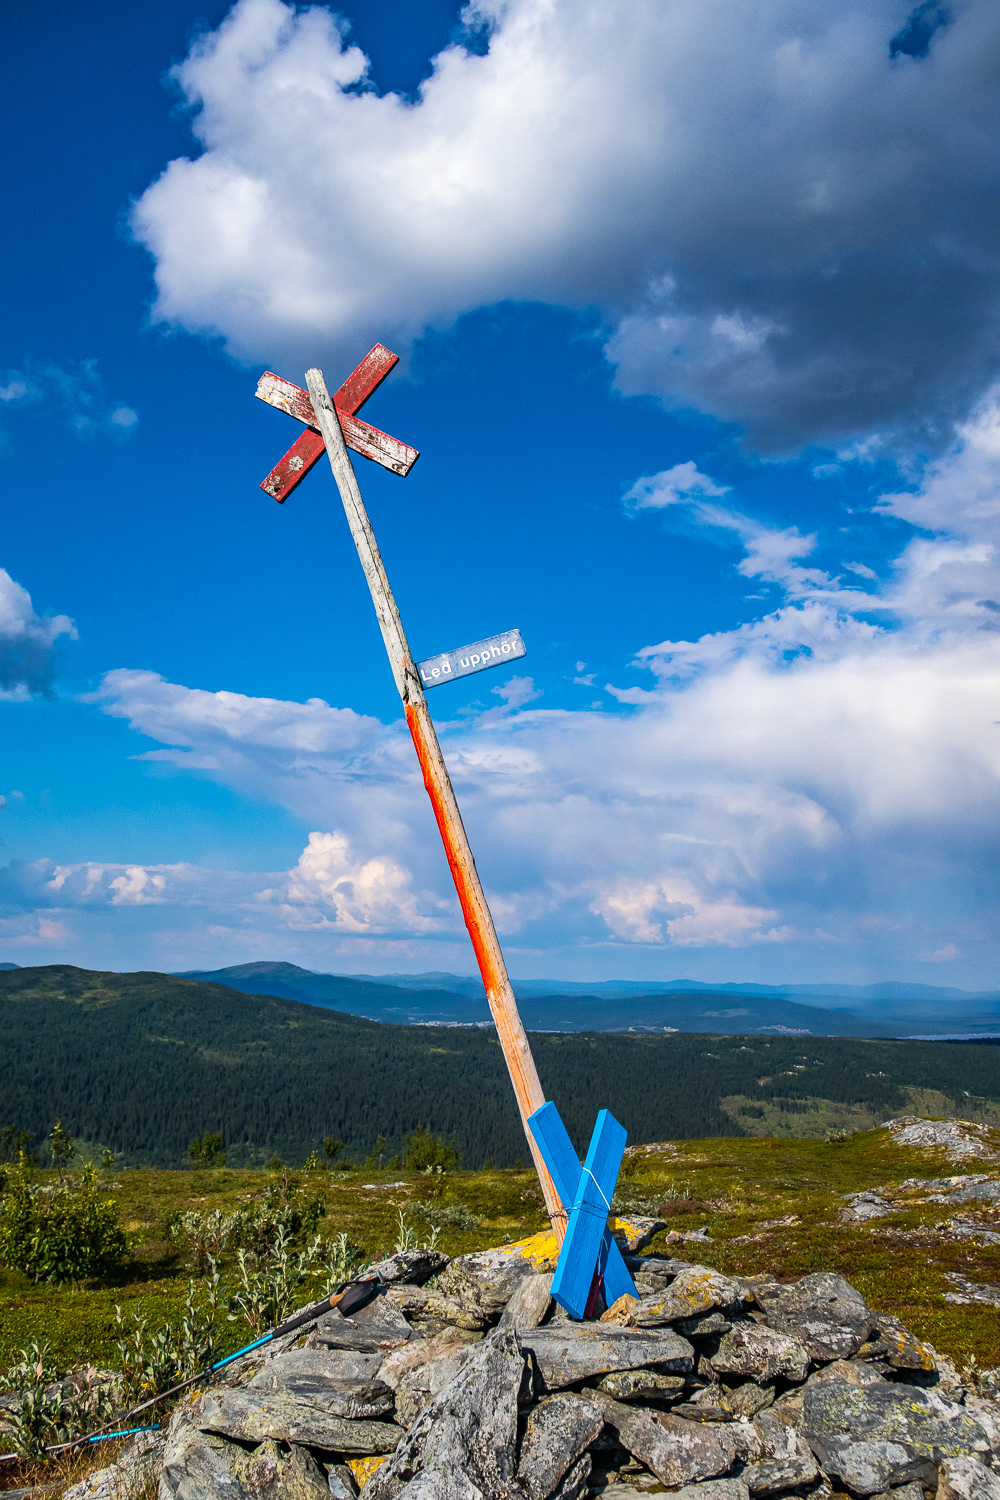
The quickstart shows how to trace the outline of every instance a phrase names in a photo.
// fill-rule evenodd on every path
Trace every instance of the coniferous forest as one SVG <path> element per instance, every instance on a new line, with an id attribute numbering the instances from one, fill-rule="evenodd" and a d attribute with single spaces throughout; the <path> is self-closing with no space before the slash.
<path id="1" fill-rule="evenodd" d="M 386 1025 L 285 999 L 250 995 L 217 984 L 152 973 L 97 973 L 64 965 L 0 972 L 0 1125 L 21 1127 L 41 1140 L 58 1117 L 73 1136 L 109 1148 L 124 1162 L 172 1166 L 184 1163 L 191 1140 L 207 1131 L 222 1134 L 231 1163 L 262 1161 L 275 1152 L 294 1165 L 326 1135 L 343 1140 L 345 1156 L 366 1157 L 379 1134 L 390 1153 L 418 1123 L 456 1140 L 467 1166 L 513 1165 L 527 1156 L 502 1056 L 492 1032 L 476 1029 Z M 904 1112 L 917 1089 L 986 1108 L 999 1096 L 997 1047 L 986 1043 L 951 1043 L 806 1037 L 534 1033 L 531 1041 L 547 1096 L 555 1099 L 581 1151 L 600 1107 L 610 1107 L 636 1142 L 742 1134 L 755 1117 L 788 1118 L 827 1106 L 861 1108 L 877 1119 Z"/>

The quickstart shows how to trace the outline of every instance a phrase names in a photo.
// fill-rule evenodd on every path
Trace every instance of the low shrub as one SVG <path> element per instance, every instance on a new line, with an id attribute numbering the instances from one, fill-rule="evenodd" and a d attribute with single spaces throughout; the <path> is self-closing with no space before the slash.
<path id="1" fill-rule="evenodd" d="M 440 1168 L 444 1171 L 457 1167 L 462 1159 L 454 1135 L 449 1139 L 436 1135 L 426 1127 L 418 1123 L 410 1135 L 405 1139 L 401 1165 L 412 1170 L 425 1171 L 429 1168 Z"/>
<path id="2" fill-rule="evenodd" d="M 116 1386 L 63 1377 L 51 1362 L 47 1345 L 36 1342 L 21 1351 L 17 1360 L 0 1378 L 0 1385 L 17 1395 L 4 1415 L 4 1446 L 9 1445 L 22 1459 L 33 1460 L 40 1458 L 48 1445 L 71 1441 L 109 1419 L 116 1408 L 117 1392 Z"/>
<path id="3" fill-rule="evenodd" d="M 34 1168 L 23 1154 L 0 1206 L 0 1261 L 33 1277 L 35 1281 L 49 1281 L 59 1284 L 95 1277 L 107 1277 L 120 1269 L 128 1255 L 128 1240 L 120 1221 L 120 1206 L 116 1199 L 100 1197 L 98 1170 L 87 1164 L 78 1177 L 66 1177 L 56 1186 L 43 1186 L 34 1181 Z"/>

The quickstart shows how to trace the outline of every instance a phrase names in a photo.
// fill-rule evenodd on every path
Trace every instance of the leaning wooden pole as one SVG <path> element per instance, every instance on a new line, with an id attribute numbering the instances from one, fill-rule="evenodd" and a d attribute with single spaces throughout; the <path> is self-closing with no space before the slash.
<path id="1" fill-rule="evenodd" d="M 321 371 L 313 368 L 305 373 L 317 426 L 321 432 L 357 551 L 368 583 L 395 680 L 472 942 L 548 1213 L 560 1244 L 565 1232 L 565 1210 L 527 1124 L 528 1116 L 541 1107 L 545 1100 L 494 925 L 443 756 L 369 518 L 363 502 L 335 408 Z"/>

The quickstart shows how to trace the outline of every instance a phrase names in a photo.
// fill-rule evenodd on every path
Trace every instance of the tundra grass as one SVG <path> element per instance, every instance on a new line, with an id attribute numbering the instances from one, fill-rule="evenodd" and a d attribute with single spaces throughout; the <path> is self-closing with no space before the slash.
<path id="1" fill-rule="evenodd" d="M 999 1248 L 949 1240 L 935 1225 L 957 1210 L 946 1204 L 921 1205 L 863 1225 L 844 1224 L 839 1217 L 846 1193 L 901 1184 L 906 1178 L 956 1175 L 986 1170 L 983 1162 L 948 1163 L 943 1154 L 894 1146 L 885 1130 L 871 1130 L 839 1142 L 813 1139 L 721 1138 L 677 1142 L 668 1152 L 637 1151 L 626 1158 L 618 1187 L 622 1211 L 657 1213 L 668 1222 L 652 1249 L 735 1273 L 769 1272 L 782 1280 L 820 1269 L 841 1272 L 880 1310 L 892 1313 L 962 1366 L 974 1356 L 981 1367 L 1000 1367 L 1000 1308 L 946 1303 L 947 1271 L 977 1282 L 1000 1282 Z M 13 1271 L 0 1272 L 0 1371 L 31 1339 L 46 1340 L 61 1364 L 113 1364 L 115 1304 L 128 1314 L 140 1301 L 153 1322 L 172 1320 L 181 1308 L 191 1270 L 165 1232 L 165 1220 L 176 1210 L 230 1209 L 286 1179 L 274 1171 L 224 1169 L 192 1171 L 133 1169 L 109 1174 L 108 1189 L 119 1198 L 133 1248 L 130 1263 L 113 1284 L 36 1285 Z M 463 1206 L 478 1220 L 479 1228 L 443 1227 L 437 1245 L 451 1256 L 514 1240 L 547 1227 L 541 1195 L 531 1170 L 510 1169 L 426 1175 L 398 1169 L 298 1172 L 286 1184 L 324 1197 L 326 1212 L 319 1229 L 324 1238 L 342 1232 L 372 1259 L 393 1249 L 400 1216 L 423 1236 L 429 1223 L 421 1205 Z M 704 1229 L 709 1242 L 668 1242 L 668 1234 Z M 242 1340 L 243 1324 L 232 1325 L 232 1348 Z M 972 1205 L 983 1220 L 990 1212 Z"/>

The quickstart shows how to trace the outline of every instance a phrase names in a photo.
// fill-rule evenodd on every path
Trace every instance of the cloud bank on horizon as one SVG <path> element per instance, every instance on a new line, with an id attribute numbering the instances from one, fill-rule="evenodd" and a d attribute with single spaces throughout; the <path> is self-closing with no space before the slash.
<path id="1" fill-rule="evenodd" d="M 584 0 L 479 0 L 465 11 L 466 37 L 441 53 L 414 101 L 374 90 L 364 57 L 327 9 L 241 0 L 175 71 L 203 154 L 173 161 L 133 206 L 132 231 L 155 259 L 158 319 L 222 339 L 239 359 L 312 358 L 317 326 L 334 352 L 380 337 L 409 343 L 479 307 L 516 299 L 595 311 L 619 390 L 733 422 L 769 460 L 817 446 L 839 465 L 895 454 L 899 484 L 876 505 L 896 553 L 880 572 L 845 552 L 836 568 L 814 566 L 817 538 L 806 528 L 767 524 L 694 458 L 636 477 L 621 500 L 636 535 L 668 518 L 739 546 L 738 574 L 763 602 L 742 625 L 640 648 L 644 687 L 595 682 L 603 708 L 548 710 L 526 679 L 440 732 L 502 935 L 520 973 L 581 955 L 676 950 L 679 958 L 738 953 L 738 978 L 764 953 L 800 977 L 915 977 L 914 966 L 964 964 L 965 982 L 987 985 L 995 971 L 1000 693 L 1000 259 L 997 255 L 1000 10 L 983 0 L 959 0 L 945 12 L 888 0 L 637 1 L 625 11 Z M 468 967 L 461 923 L 404 729 L 317 699 L 299 703 L 170 683 L 156 671 L 120 668 L 106 673 L 95 701 L 157 745 L 144 757 L 288 809 L 312 831 L 292 869 L 243 873 L 188 865 L 20 862 L 0 871 L 0 931 L 13 955 L 80 938 L 84 923 L 123 922 L 166 967 L 293 955 L 310 966 Z M 38 620 L 23 589 L 14 625 L 50 642 L 69 622 Z"/>
<path id="2" fill-rule="evenodd" d="M 132 231 L 154 256 L 160 320 L 221 337 L 243 359 L 312 358 L 318 329 L 332 351 L 390 336 L 401 345 L 478 307 L 516 299 L 599 311 L 620 389 L 737 422 L 759 449 L 785 454 L 810 444 L 942 442 L 996 377 L 1000 344 L 1000 195 L 995 168 L 1000 99 L 995 83 L 1000 14 L 991 0 L 959 0 L 946 11 L 901 0 L 846 0 L 832 8 L 807 0 L 638 0 L 624 11 L 592 0 L 476 0 L 464 10 L 466 36 L 440 53 L 414 102 L 373 89 L 366 58 L 329 10 L 268 0 L 239 0 L 221 26 L 201 38 L 175 73 L 203 153 L 174 160 L 133 206 Z"/>

